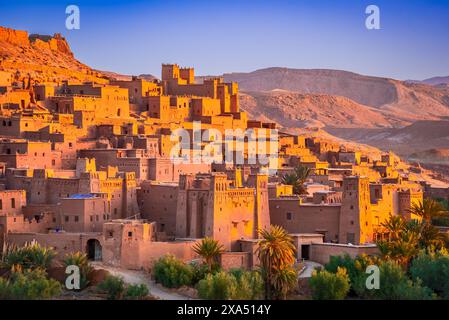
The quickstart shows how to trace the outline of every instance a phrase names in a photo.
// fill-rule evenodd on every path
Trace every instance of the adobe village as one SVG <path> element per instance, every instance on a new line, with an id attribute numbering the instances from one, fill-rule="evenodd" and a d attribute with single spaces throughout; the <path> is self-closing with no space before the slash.
<path id="1" fill-rule="evenodd" d="M 394 261 L 402 271 L 409 269 L 413 259 L 431 247 L 434 255 L 447 257 L 448 228 L 434 222 L 432 214 L 444 215 L 444 200 L 449 198 L 449 187 L 436 186 L 390 150 L 375 154 L 358 150 L 323 138 L 287 133 L 275 123 L 250 118 L 240 107 L 238 83 L 212 77 L 195 78 L 194 68 L 186 68 L 173 64 L 162 64 L 160 79 L 133 78 L 122 80 L 94 71 L 75 60 L 65 39 L 58 35 L 48 37 L 0 27 L 0 41 L 5 48 L 22 51 L 30 56 L 40 51 L 51 60 L 37 68 L 30 59 L 19 61 L 3 58 L 0 62 L 0 250 L 5 274 L 20 261 L 10 257 L 41 250 L 48 253 L 48 264 L 64 265 L 68 258 L 82 260 L 82 266 L 144 273 L 161 283 L 155 290 L 164 292 L 165 288 L 189 287 L 198 290 L 201 298 L 286 298 L 306 286 L 315 298 L 320 298 L 313 280 L 327 272 L 339 280 L 349 277 L 340 269 L 315 272 L 314 268 L 344 261 Z M 218 275 L 242 287 L 241 282 L 250 279 L 259 291 L 240 296 L 236 292 L 214 297 L 208 290 Z M 274 277 L 268 280 L 255 271 L 266 266 L 268 248 L 286 251 L 278 266 L 289 265 L 280 289 L 275 279 L 280 269 L 263 269 Z M 449 289 L 420 287 L 414 283 L 413 289 L 426 297 L 436 296 L 449 297 Z M 196 154 L 209 154 L 215 161 L 189 161 Z M 164 274 L 164 264 L 171 267 L 182 276 Z M 180 128 L 189 139 L 183 141 L 175 134 Z M 72 69 L 51 64 L 68 62 L 73 63 Z M 416 251 L 405 254 L 400 241 L 408 243 L 407 249 Z M 169 295 L 183 295 L 166 289 Z M 301 286 L 309 278 L 311 283 Z"/>

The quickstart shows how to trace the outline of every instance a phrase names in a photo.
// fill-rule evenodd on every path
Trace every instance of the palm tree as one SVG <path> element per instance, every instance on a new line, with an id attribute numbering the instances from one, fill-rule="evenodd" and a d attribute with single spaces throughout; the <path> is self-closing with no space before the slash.
<path id="1" fill-rule="evenodd" d="M 441 204 L 434 200 L 429 198 L 424 199 L 424 200 L 417 203 L 413 203 L 408 211 L 412 214 L 413 214 L 423 219 L 426 223 L 431 223 L 432 218 L 444 215 L 446 213 L 441 205 Z"/>
<path id="2" fill-rule="evenodd" d="M 279 270 L 280 271 L 274 273 L 272 279 L 272 284 L 274 289 L 277 293 L 277 296 L 282 299 L 286 299 L 289 292 L 295 289 L 298 283 L 298 276 L 297 271 L 292 267 L 287 268 Z"/>
<path id="3" fill-rule="evenodd" d="M 285 229 L 279 226 L 271 226 L 269 230 L 262 230 L 259 232 L 262 239 L 259 242 L 257 252 L 261 265 L 262 272 L 265 282 L 265 295 L 266 299 L 272 299 L 272 289 L 281 296 L 284 296 L 285 292 L 290 288 L 289 282 L 284 279 L 291 279 L 291 272 L 294 272 L 293 266 L 295 262 L 295 252 L 296 250 L 292 239 Z"/>
<path id="4" fill-rule="evenodd" d="M 93 267 L 89 264 L 89 262 L 88 258 L 86 254 L 81 252 L 76 252 L 74 253 L 66 254 L 65 258 L 63 262 L 66 267 L 69 266 L 74 265 L 79 267 L 80 273 L 80 288 L 83 289 L 89 284 L 90 280 L 89 281 L 90 276 L 93 271 Z"/>
<path id="5" fill-rule="evenodd" d="M 302 184 L 307 180 L 310 175 L 312 171 L 309 167 L 301 165 L 296 167 L 295 168 L 294 170 L 298 180 Z"/>
<path id="6" fill-rule="evenodd" d="M 294 168 L 294 172 L 289 174 L 285 174 L 282 178 L 282 183 L 293 186 L 293 193 L 299 195 L 306 193 L 306 191 L 304 187 L 304 184 L 311 173 L 311 169 L 305 166 L 300 165 Z"/>
<path id="7" fill-rule="evenodd" d="M 396 216 L 390 215 L 389 219 L 382 223 L 381 224 L 382 227 L 389 233 L 390 239 L 395 240 L 393 239 L 398 239 L 401 232 L 405 229 L 406 225 L 406 223 L 404 219 L 400 216 Z"/>
<path id="8" fill-rule="evenodd" d="M 418 236 L 419 246 L 422 248 L 434 247 L 440 249 L 445 246 L 445 242 L 446 238 L 444 234 L 439 232 L 437 228 L 430 224 L 426 222 L 421 222 L 416 220 L 412 220 L 407 223 L 406 227 L 409 231 L 413 232 Z"/>
<path id="9" fill-rule="evenodd" d="M 283 175 L 281 180 L 283 184 L 287 185 L 291 185 L 293 188 L 293 193 L 295 194 L 299 194 L 299 185 L 297 177 L 295 173 L 289 173 L 291 174 L 287 174 Z"/>
<path id="10" fill-rule="evenodd" d="M 209 272 L 211 272 L 214 264 L 217 263 L 218 258 L 223 251 L 224 251 L 224 247 L 217 241 L 209 237 L 203 238 L 201 242 L 197 242 L 193 247 L 193 251 L 203 258 L 204 262 L 208 265 Z"/>
<path id="11" fill-rule="evenodd" d="M 398 238 L 391 240 L 381 241 L 377 242 L 377 245 L 381 254 L 384 259 L 390 259 L 396 261 L 400 265 L 406 270 L 412 258 L 418 254 L 420 248 L 418 244 L 419 240 L 418 235 L 411 231 L 407 230 L 400 233 Z"/>

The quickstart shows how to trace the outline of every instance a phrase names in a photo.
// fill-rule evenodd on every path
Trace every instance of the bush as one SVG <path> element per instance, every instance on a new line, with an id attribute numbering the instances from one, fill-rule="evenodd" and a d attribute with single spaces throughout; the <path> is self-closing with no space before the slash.
<path id="1" fill-rule="evenodd" d="M 368 276 L 366 272 L 367 267 L 371 265 L 380 265 L 380 259 L 376 256 L 360 255 L 355 258 L 353 258 L 347 254 L 340 256 L 331 256 L 329 262 L 325 265 L 325 269 L 330 272 L 335 273 L 337 272 L 338 268 L 345 268 L 349 277 L 350 287 L 350 293 L 359 296 L 365 294 L 366 286 L 366 280 Z"/>
<path id="2" fill-rule="evenodd" d="M 178 288 L 182 286 L 188 286 L 192 285 L 193 281 L 193 275 L 194 271 L 192 266 L 184 263 L 171 255 L 166 255 L 157 261 L 154 266 L 154 273 L 156 281 L 160 283 L 164 286 L 168 288 Z"/>
<path id="3" fill-rule="evenodd" d="M 212 269 L 210 272 L 209 267 L 207 264 L 203 263 L 197 263 L 195 262 L 190 264 L 192 268 L 192 285 L 196 285 L 200 280 L 205 279 L 205 277 L 209 274 L 213 274 L 217 273 L 221 271 L 221 266 L 218 264 L 213 264 Z"/>
<path id="4" fill-rule="evenodd" d="M 38 268 L 47 270 L 56 254 L 56 253 L 52 248 L 48 248 L 40 246 L 41 245 L 34 241 L 30 243 L 26 243 L 23 247 L 18 247 L 14 246 L 10 247 L 7 247 L 1 261 L 2 266 L 6 268 L 11 268 L 15 265 L 20 265 L 24 269 L 34 269 Z"/>
<path id="5" fill-rule="evenodd" d="M 254 300 L 262 298 L 264 291 L 264 282 L 262 277 L 260 273 L 256 271 L 246 271 L 242 269 L 232 269 L 229 273 L 235 277 L 237 281 L 237 289 L 235 295 L 232 299 L 245 300 Z"/>
<path id="6" fill-rule="evenodd" d="M 345 298 L 350 288 L 349 277 L 347 273 L 346 269 L 338 267 L 336 273 L 332 273 L 326 270 L 319 271 L 317 272 L 315 271 L 309 281 L 310 286 L 312 291 L 312 295 L 313 299 L 318 300 L 341 300 Z"/>
<path id="7" fill-rule="evenodd" d="M 139 300 L 144 298 L 148 296 L 149 292 L 149 291 L 148 287 L 144 284 L 138 284 L 140 285 L 135 284 L 137 285 L 129 285 L 126 290 L 125 294 L 125 298 L 128 299 L 135 300 Z"/>
<path id="8" fill-rule="evenodd" d="M 391 261 L 381 262 L 379 267 L 380 271 L 380 288 L 378 289 L 369 290 L 365 287 L 360 293 L 360 297 L 387 300 L 427 300 L 433 298 L 432 291 L 428 288 L 423 286 L 420 280 L 414 282 L 408 278 L 401 266 L 395 262 Z"/>
<path id="9" fill-rule="evenodd" d="M 0 300 L 5 300 L 11 298 L 10 285 L 7 279 L 0 277 Z"/>
<path id="10" fill-rule="evenodd" d="M 125 284 L 122 278 L 121 277 L 111 276 L 109 274 L 103 282 L 98 285 L 98 288 L 102 291 L 107 293 L 107 298 L 110 300 L 117 300 L 122 298 L 125 290 Z"/>
<path id="11" fill-rule="evenodd" d="M 423 251 L 414 259 L 410 268 L 410 273 L 413 279 L 416 281 L 420 279 L 424 285 L 428 287 L 445 299 L 449 299 L 449 257 L 447 254 L 439 253 L 427 253 Z"/>
<path id="12" fill-rule="evenodd" d="M 259 272 L 253 271 L 245 271 L 241 269 L 234 269 L 229 272 L 222 271 L 215 274 L 208 274 L 205 279 L 201 280 L 197 285 L 199 298 L 213 300 L 226 300 L 230 299 L 237 300 L 253 300 L 261 298 L 263 294 L 263 280 Z"/>
<path id="13" fill-rule="evenodd" d="M 78 266 L 80 270 L 80 289 L 84 289 L 89 283 L 89 278 L 93 270 L 92 266 L 89 265 L 89 262 L 86 254 L 80 252 L 76 252 L 76 253 L 67 254 L 64 260 L 64 264 L 66 267 L 72 265 Z"/>
<path id="14" fill-rule="evenodd" d="M 204 264 L 193 263 L 191 264 L 193 272 L 192 277 L 192 284 L 196 284 L 201 280 L 205 278 L 208 274 L 210 274 L 208 265 Z"/>
<path id="15" fill-rule="evenodd" d="M 198 293 L 199 297 L 203 299 L 216 300 L 224 300 L 231 299 L 236 296 L 237 288 L 238 284 L 236 278 L 231 274 L 222 271 L 213 275 L 212 274 L 208 274 L 205 279 L 201 280 L 198 284 Z"/>
<path id="16" fill-rule="evenodd" d="M 0 299 L 28 300 L 41 299 L 49 299 L 61 293 L 61 285 L 55 280 L 51 279 L 47 279 L 47 273 L 42 269 L 26 270 L 22 272 L 21 268 L 16 268 L 12 273 L 9 279 L 0 278 Z"/>

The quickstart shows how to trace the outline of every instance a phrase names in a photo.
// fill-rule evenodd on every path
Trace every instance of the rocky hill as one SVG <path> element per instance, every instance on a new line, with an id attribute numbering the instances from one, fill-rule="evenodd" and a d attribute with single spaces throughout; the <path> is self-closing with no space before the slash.
<path id="1" fill-rule="evenodd" d="M 414 153 L 421 154 L 431 149 L 444 149 L 449 147 L 449 121 L 445 120 L 437 121 L 418 121 L 408 126 L 401 128 L 386 128 L 382 129 L 378 128 L 326 128 L 325 130 L 336 136 L 346 139 L 375 146 L 382 149 L 391 149 L 403 156 L 407 157 Z"/>
<path id="2" fill-rule="evenodd" d="M 63 80 L 92 81 L 99 83 L 105 83 L 107 80 L 105 76 L 76 60 L 66 40 L 59 33 L 53 36 L 32 34 L 31 36 L 25 31 L 16 30 L 0 27 L 0 70 L 12 73 L 15 82 L 20 85 L 24 79 L 31 78 L 35 83 L 50 82 L 59 82 Z"/>
<path id="3" fill-rule="evenodd" d="M 106 77 L 111 80 L 126 81 L 131 81 L 133 77 L 133 75 L 127 75 L 109 71 L 105 71 L 95 70 L 100 73 Z M 142 79 L 149 81 L 152 81 L 158 78 L 150 74 L 141 74 L 136 77 Z"/>
<path id="4" fill-rule="evenodd" d="M 348 105 L 354 103 L 371 108 L 370 112 L 377 112 L 376 121 L 381 117 L 386 117 L 391 126 L 402 126 L 420 120 L 436 120 L 449 116 L 449 87 L 435 87 L 423 84 L 405 82 L 392 79 L 365 76 L 349 72 L 336 70 L 313 69 L 309 70 L 281 68 L 267 68 L 248 73 L 234 73 L 224 74 L 225 80 L 238 82 L 241 89 L 251 95 L 255 92 L 269 92 L 279 97 L 279 90 L 311 95 L 323 95 L 344 97 L 353 101 L 347 101 Z M 329 97 L 328 103 L 322 98 L 323 108 L 330 109 L 335 108 L 334 99 Z M 301 101 L 297 101 L 297 111 L 299 118 L 303 113 Z M 345 124 L 340 121 L 334 124 L 327 122 L 329 126 L 341 126 Z M 354 126 L 354 119 L 348 118 L 347 126 Z M 379 125 L 384 126 L 383 120 Z M 339 110 L 334 109 L 338 115 Z M 266 109 L 263 105 L 260 109 Z M 273 89 L 278 92 L 272 93 Z"/>
<path id="5" fill-rule="evenodd" d="M 437 76 L 439 77 L 434 77 L 419 81 L 415 80 L 411 80 L 407 82 L 416 83 L 420 83 L 427 84 L 435 86 L 448 85 L 449 83 L 449 76 Z"/>
<path id="6" fill-rule="evenodd" d="M 410 161 L 411 160 L 423 162 L 434 163 L 440 163 L 449 164 L 449 149 L 428 149 L 430 150 L 426 150 L 419 152 L 414 153 L 409 156 Z"/>
<path id="7" fill-rule="evenodd" d="M 242 94 L 240 100 L 242 109 L 248 112 L 252 118 L 257 118 L 276 122 L 280 126 L 286 128 L 304 128 L 309 127 L 322 128 L 330 125 L 336 127 L 350 127 L 354 128 L 361 127 L 367 128 L 386 127 L 390 127 L 395 124 L 395 120 L 372 107 L 366 106 L 353 101 L 345 97 L 320 94 L 304 94 L 280 90 L 274 90 L 269 92 L 246 92 Z"/>

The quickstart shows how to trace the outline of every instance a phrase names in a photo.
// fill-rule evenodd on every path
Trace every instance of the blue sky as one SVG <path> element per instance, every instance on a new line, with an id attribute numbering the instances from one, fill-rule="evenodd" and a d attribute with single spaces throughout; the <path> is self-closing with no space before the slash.
<path id="1" fill-rule="evenodd" d="M 0 1 L 0 25 L 42 34 L 62 33 L 68 40 L 77 59 L 95 68 L 129 74 L 151 73 L 160 76 L 160 63 L 174 63 L 195 67 L 197 74 L 209 75 L 227 72 L 244 72 L 272 66 L 299 68 L 326 68 L 347 70 L 365 74 L 403 79 L 422 79 L 434 76 L 449 76 L 449 0 L 302 0 L 290 1 L 236 0 L 216 1 L 212 0 L 104 1 Z M 79 5 L 81 15 L 81 30 L 67 30 L 65 26 L 65 7 L 71 4 Z M 366 30 L 365 25 L 365 7 L 375 3 L 380 9 L 381 30 Z"/>

